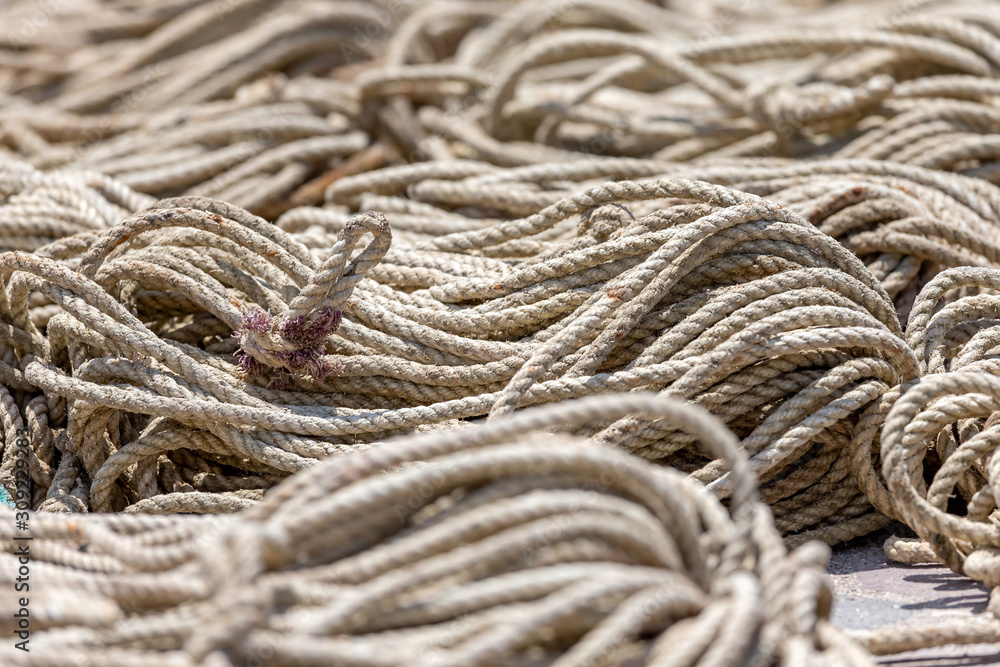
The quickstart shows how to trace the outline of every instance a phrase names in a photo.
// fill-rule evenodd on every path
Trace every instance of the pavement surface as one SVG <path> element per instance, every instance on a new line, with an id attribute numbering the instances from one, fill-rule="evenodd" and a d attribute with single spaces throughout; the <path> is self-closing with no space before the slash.
<path id="1" fill-rule="evenodd" d="M 889 562 L 882 549 L 882 541 L 891 533 L 883 531 L 874 535 L 834 549 L 830 570 L 835 596 L 832 618 L 835 624 L 848 629 L 869 629 L 897 623 L 920 626 L 945 618 L 968 617 L 985 612 L 988 601 L 988 591 L 981 585 L 942 566 L 897 564 Z M 949 646 L 880 658 L 879 664 L 897 667 L 963 667 L 977 665 L 1000 664 L 1000 644 L 982 644 L 969 646 Z"/>

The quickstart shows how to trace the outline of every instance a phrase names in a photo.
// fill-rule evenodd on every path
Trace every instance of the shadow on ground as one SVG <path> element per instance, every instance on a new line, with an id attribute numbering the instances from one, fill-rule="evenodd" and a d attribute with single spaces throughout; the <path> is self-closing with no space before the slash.
<path id="1" fill-rule="evenodd" d="M 976 615 L 986 611 L 989 597 L 986 589 L 975 581 L 954 573 L 942 565 L 910 565 L 889 563 L 880 544 L 890 533 L 884 532 L 834 549 L 830 570 L 835 596 L 833 619 L 835 624 L 848 629 L 870 629 L 898 623 L 917 627 L 937 622 Z M 1000 645 L 989 644 L 969 646 L 949 646 L 918 651 L 880 659 L 879 664 L 899 667 L 963 667 L 977 665 L 1000 664 Z"/>

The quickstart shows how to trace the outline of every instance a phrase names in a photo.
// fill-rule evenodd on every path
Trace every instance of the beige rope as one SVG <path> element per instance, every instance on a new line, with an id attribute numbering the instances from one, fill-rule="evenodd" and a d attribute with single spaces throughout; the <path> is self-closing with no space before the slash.
<path id="1" fill-rule="evenodd" d="M 7 1 L 0 10 L 7 42 L 0 45 L 0 484 L 11 495 L 30 477 L 36 598 L 33 653 L 3 652 L 4 664 L 299 665 L 619 665 L 867 665 L 872 654 L 997 639 L 996 606 L 971 624 L 855 633 L 853 644 L 829 624 L 823 548 L 904 520 L 919 538 L 889 538 L 885 552 L 900 562 L 943 562 L 997 590 L 1000 540 L 995 531 L 1000 270 L 1000 3 L 990 0 L 889 3 L 708 3 L 422 0 L 159 0 L 143 3 Z M 1 579 L 14 573 L 11 519 L 0 511 Z M 30 452 L 19 460 L 17 438 L 27 429 Z"/>
<path id="2" fill-rule="evenodd" d="M 74 519 L 58 514 L 36 514 L 32 523 L 35 576 L 53 591 L 52 606 L 92 603 L 108 612 L 90 616 L 84 629 L 73 616 L 42 619 L 29 663 L 8 645 L 0 648 L 9 664 L 45 664 L 56 657 L 99 653 L 114 664 L 245 664 L 257 658 L 278 666 L 312 663 L 469 665 L 522 664 L 532 654 L 554 664 L 618 664 L 629 655 L 648 654 L 650 664 L 670 664 L 683 654 L 705 665 L 727 658 L 773 665 L 803 654 L 818 664 L 871 665 L 862 651 L 840 655 L 850 642 L 828 623 L 830 592 L 820 574 L 828 553 L 813 542 L 787 555 L 767 510 L 758 499 L 754 477 L 734 435 L 706 411 L 682 401 L 645 394 L 615 394 L 540 407 L 478 427 L 405 438 L 352 456 L 331 459 L 278 486 L 260 505 L 237 517 L 205 519 L 102 515 Z M 626 416 L 639 413 L 678 427 L 730 466 L 737 490 L 729 514 L 706 490 L 683 475 L 607 447 L 544 431 Z M 82 545 L 105 560 L 102 570 L 67 561 L 69 545 Z M 3 545 L 12 549 L 11 521 L 1 521 Z M 0 577 L 8 578 L 13 556 L 0 557 Z"/>
<path id="3" fill-rule="evenodd" d="M 235 207 L 204 199 L 166 200 L 95 237 L 85 254 L 54 260 L 21 254 L 2 255 L 12 331 L 19 362 L 9 370 L 51 397 L 69 400 L 64 441 L 90 479 L 91 507 L 102 512 L 178 491 L 211 492 L 207 485 L 234 466 L 241 471 L 238 484 L 215 492 L 265 487 L 325 456 L 355 451 L 400 430 L 490 414 L 496 417 L 522 405 L 624 389 L 651 388 L 704 404 L 737 432 L 784 533 L 856 520 L 862 494 L 881 487 L 874 469 L 853 470 L 852 415 L 918 374 L 917 360 L 903 342 L 889 297 L 853 255 L 788 210 L 734 190 L 685 180 L 663 179 L 598 186 L 504 226 L 436 239 L 439 247 L 506 247 L 540 242 L 538 259 L 513 265 L 468 254 L 435 250 L 392 251 L 385 220 L 369 214 L 348 222 L 322 262 L 294 238 Z M 691 448 L 687 436 L 648 422 L 626 421 L 592 426 L 602 441 L 687 470 L 725 499 L 732 487 L 718 463 Z M 29 316 L 31 293 L 40 292 L 62 308 L 41 335 Z M 575 212 L 586 214 L 586 226 L 575 239 L 534 242 Z M 671 197 L 700 202 L 633 219 L 627 206 Z M 626 213 L 617 231 L 597 233 L 606 212 Z M 374 233 L 374 241 L 347 263 L 363 232 Z M 408 292 L 396 288 L 397 276 L 407 276 Z M 183 455 L 181 478 L 168 476 Z M 39 473 L 36 482 L 43 491 L 52 483 Z M 155 463 L 169 452 L 171 467 Z M 827 539 L 845 539 L 843 528 Z"/>

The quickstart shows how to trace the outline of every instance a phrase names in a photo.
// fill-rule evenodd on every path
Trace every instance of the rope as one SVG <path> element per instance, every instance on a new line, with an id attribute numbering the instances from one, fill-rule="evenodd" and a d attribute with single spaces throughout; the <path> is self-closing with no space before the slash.
<path id="1" fill-rule="evenodd" d="M 36 514 L 32 527 L 37 577 L 61 578 L 62 603 L 89 602 L 102 612 L 75 629 L 76 618 L 34 618 L 42 648 L 31 652 L 31 665 L 98 652 L 114 664 L 244 664 L 262 655 L 272 664 L 400 664 L 409 660 L 429 665 L 524 664 L 526 649 L 550 664 L 615 664 L 641 654 L 652 664 L 687 656 L 711 663 L 733 657 L 773 665 L 800 655 L 819 664 L 871 665 L 867 657 L 829 624 L 830 591 L 821 574 L 829 551 L 813 542 L 787 554 L 757 491 L 754 476 L 733 435 L 710 413 L 677 399 L 632 393 L 587 398 L 535 408 L 473 428 L 402 438 L 352 456 L 332 458 L 283 483 L 251 510 L 235 517 L 175 519 L 137 515 L 94 515 L 94 521 L 76 522 L 64 514 Z M 705 488 L 678 472 L 561 432 L 596 419 L 611 420 L 631 414 L 662 420 L 692 436 L 702 448 L 726 461 L 737 486 L 729 514 Z M 94 564 L 68 562 L 73 546 L 86 544 Z M 10 665 L 30 664 L 6 645 L 0 649 Z M 4 542 L 12 539 L 11 521 L 2 521 Z M 6 573 L 14 556 L 0 559 Z"/>
<path id="2" fill-rule="evenodd" d="M 1000 323 L 1000 17 L 996 0 L 890 3 L 666 3 L 646 1 L 252 0 L 50 3 L 10 0 L 0 10 L 8 42 L 0 46 L 0 486 L 30 511 L 34 650 L 0 649 L 4 664 L 237 665 L 867 665 L 878 655 L 1000 637 L 1000 533 L 996 533 Z M 896 562 L 941 562 L 993 589 L 989 611 L 972 621 L 843 633 L 830 624 L 825 548 L 883 528 L 904 521 L 918 537 L 889 537 L 884 550 Z M 9 586 L 18 574 L 15 516 L 0 505 L 0 581 Z"/>
<path id="3" fill-rule="evenodd" d="M 598 186 L 502 226 L 437 239 L 438 244 L 500 248 L 542 237 L 573 213 L 586 213 L 591 230 L 570 242 L 543 243 L 538 259 L 518 267 L 474 255 L 390 248 L 386 218 L 373 214 L 348 220 L 322 261 L 287 233 L 235 207 L 204 199 L 164 200 L 105 231 L 81 254 L 47 260 L 54 251 L 0 255 L 6 274 L 10 328 L 20 361 L 9 370 L 50 397 L 65 400 L 65 445 L 90 480 L 90 507 L 96 511 L 119 510 L 162 494 L 209 491 L 205 485 L 234 467 L 240 471 L 236 487 L 217 491 L 227 495 L 311 466 L 316 458 L 358 450 L 402 430 L 482 416 L 499 417 L 521 406 L 626 389 L 653 389 L 707 406 L 740 436 L 783 533 L 791 533 L 855 520 L 866 489 L 882 487 L 873 468 L 853 471 L 852 415 L 919 373 L 917 360 L 903 341 L 890 298 L 854 255 L 789 210 L 732 189 L 675 178 Z M 717 462 L 694 450 L 684 434 L 648 422 L 629 420 L 592 426 L 599 439 L 660 463 L 681 466 L 726 499 L 732 484 Z M 31 294 L 40 292 L 61 308 L 42 336 L 31 318 Z M 695 202 L 634 219 L 626 205 L 665 197 Z M 176 478 L 154 478 L 157 459 L 167 453 L 195 466 Z M 364 250 L 347 260 L 365 232 L 375 235 Z M 38 473 L 35 486 L 41 499 L 52 481 Z M 855 529 L 869 530 L 877 515 Z"/>

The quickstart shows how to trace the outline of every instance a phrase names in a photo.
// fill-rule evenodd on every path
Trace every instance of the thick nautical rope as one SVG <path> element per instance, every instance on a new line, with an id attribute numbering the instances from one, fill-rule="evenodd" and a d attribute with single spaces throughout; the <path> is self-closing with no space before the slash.
<path id="1" fill-rule="evenodd" d="M 35 473 L 38 506 L 67 509 L 65 484 L 52 485 L 60 465 L 71 466 L 84 489 L 90 478 L 90 508 L 173 511 L 196 504 L 198 511 L 237 509 L 283 476 L 312 465 L 315 459 L 362 449 L 393 434 L 479 416 L 499 417 L 521 406 L 625 389 L 651 389 L 699 402 L 738 432 L 782 532 L 836 542 L 885 524 L 868 499 L 885 495 L 865 441 L 852 439 L 853 415 L 920 373 L 916 359 L 903 341 L 891 299 L 855 255 L 786 208 L 732 189 L 681 178 L 610 183 L 570 196 L 526 218 L 432 240 L 440 249 L 391 249 L 386 219 L 368 214 L 347 222 L 325 258 L 314 257 L 296 238 L 235 207 L 204 199 L 164 200 L 102 233 L 81 254 L 59 241 L 38 254 L 2 254 L 14 357 L 4 372 L 58 404 L 48 421 L 61 424 Z M 682 467 L 725 499 L 732 493 L 729 477 L 682 434 L 662 425 L 634 419 L 591 427 L 601 440 L 653 460 Z M 39 291 L 60 308 L 42 334 L 32 320 L 31 294 Z M 537 249 L 537 256 L 501 263 L 476 253 L 504 247 Z M 374 238 L 355 258 L 349 259 L 365 231 Z M 652 204 L 670 199 L 699 202 L 658 209 Z M 652 211 L 635 219 L 629 209 L 638 205 Z"/>
<path id="2" fill-rule="evenodd" d="M 539 407 L 472 428 L 406 437 L 349 457 L 332 458 L 276 487 L 258 506 L 238 516 L 210 518 L 39 514 L 32 519 L 33 562 L 45 611 L 35 622 L 31 654 L 0 646 L 6 665 L 37 665 L 99 653 L 111 665 L 303 664 L 457 665 L 574 664 L 615 665 L 639 657 L 649 665 L 687 655 L 707 665 L 732 656 L 747 664 L 776 665 L 802 660 L 815 664 L 870 666 L 870 659 L 829 623 L 830 589 L 822 573 L 829 551 L 813 542 L 787 554 L 735 436 L 705 410 L 675 398 L 632 393 L 587 398 Z M 588 422 L 641 414 L 684 431 L 733 474 L 735 492 L 728 512 L 706 489 L 678 471 L 564 433 Z M 1 553 L 0 578 L 15 577 L 16 556 Z M 0 521 L 0 544 L 13 549 L 12 521 Z M 74 610 L 85 604 L 91 611 L 84 620 Z"/>
<path id="3" fill-rule="evenodd" d="M 121 665 L 348 664 L 450 664 L 623 663 L 868 664 L 825 620 L 828 598 L 815 545 L 784 556 L 770 522 L 791 546 L 815 538 L 835 544 L 903 519 L 920 538 L 888 540 L 885 550 L 898 561 L 940 561 L 997 589 L 995 434 L 1000 244 L 999 2 L 836 3 L 819 8 L 756 3 L 545 2 L 248 0 L 75 4 L 9 0 L 0 10 L 8 41 L 0 54 L 0 484 L 14 492 L 17 436 L 27 428 L 41 562 L 53 587 L 38 620 L 55 647 L 29 664 L 64 664 L 70 657 Z M 988 615 L 973 622 L 856 634 L 877 655 L 954 642 L 996 641 L 1000 625 Z M 667 398 L 620 398 L 618 391 L 652 391 L 709 410 L 727 429 L 694 425 Z M 586 487 L 595 462 L 627 461 L 629 488 Z M 546 519 L 574 536 L 549 544 L 525 526 Z M 507 551 L 527 544 L 526 571 L 510 572 Z M 423 431 L 391 465 L 392 437 Z M 589 396 L 587 421 L 564 402 Z M 395 516 L 377 501 L 406 496 Z M 748 490 L 752 472 L 769 517 Z M 729 505 L 731 518 L 690 479 Z M 650 581 L 683 591 L 664 599 Z M 689 476 L 649 470 L 646 459 Z M 292 565 L 288 539 L 305 555 Z M 479 520 L 500 532 L 475 533 Z"/>

